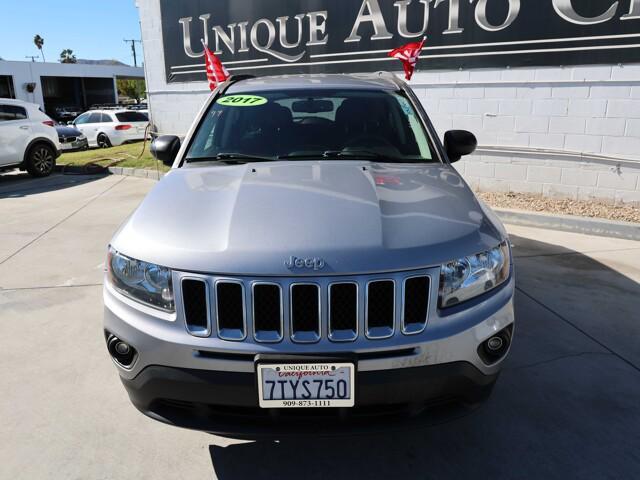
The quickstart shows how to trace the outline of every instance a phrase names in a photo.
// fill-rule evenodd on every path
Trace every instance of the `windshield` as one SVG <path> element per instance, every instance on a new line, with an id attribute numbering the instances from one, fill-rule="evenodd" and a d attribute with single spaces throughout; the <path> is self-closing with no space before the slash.
<path id="1" fill-rule="evenodd" d="M 193 140 L 186 156 L 187 162 L 236 159 L 257 160 L 332 158 L 357 158 L 391 162 L 436 162 L 437 157 L 417 113 L 408 99 L 400 92 L 387 91 L 314 89 L 306 90 L 271 91 L 224 95 L 211 105 Z"/>

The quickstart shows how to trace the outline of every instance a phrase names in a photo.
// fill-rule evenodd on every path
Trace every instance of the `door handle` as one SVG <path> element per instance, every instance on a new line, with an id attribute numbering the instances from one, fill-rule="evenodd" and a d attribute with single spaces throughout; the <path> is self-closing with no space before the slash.
<path id="1" fill-rule="evenodd" d="M 28 126 L 20 126 L 19 128 L 23 130 L 29 130 L 30 127 Z"/>

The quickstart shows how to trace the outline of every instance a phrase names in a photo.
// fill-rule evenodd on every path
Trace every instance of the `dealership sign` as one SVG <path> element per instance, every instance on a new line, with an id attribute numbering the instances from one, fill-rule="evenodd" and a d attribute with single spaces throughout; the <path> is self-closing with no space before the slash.
<path id="1" fill-rule="evenodd" d="M 428 37 L 417 70 L 480 67 L 536 66 L 632 62 L 640 61 L 640 0 L 267 0 L 161 0 L 162 29 L 167 80 L 171 82 L 206 81 L 201 38 L 214 50 L 231 73 L 272 74 L 326 72 L 357 72 L 400 69 L 397 60 L 387 57 L 387 52 L 405 43 Z"/>

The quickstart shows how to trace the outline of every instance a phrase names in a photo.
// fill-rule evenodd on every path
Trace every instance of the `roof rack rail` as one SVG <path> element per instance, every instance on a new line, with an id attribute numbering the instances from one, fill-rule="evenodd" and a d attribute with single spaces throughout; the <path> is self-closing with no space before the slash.
<path id="1" fill-rule="evenodd" d="M 248 74 L 243 74 L 239 75 L 232 75 L 221 85 L 221 89 L 217 90 L 217 96 L 225 94 L 228 89 L 234 84 L 240 81 L 256 78 L 254 75 Z"/>
<path id="2" fill-rule="evenodd" d="M 142 103 L 140 104 L 94 104 L 90 106 L 88 110 L 136 110 L 148 108 L 147 103 Z"/>
<path id="3" fill-rule="evenodd" d="M 231 75 L 228 80 L 229 82 L 233 82 L 234 83 L 239 81 L 251 79 L 256 78 L 256 76 L 251 74 L 240 74 L 238 75 Z"/>

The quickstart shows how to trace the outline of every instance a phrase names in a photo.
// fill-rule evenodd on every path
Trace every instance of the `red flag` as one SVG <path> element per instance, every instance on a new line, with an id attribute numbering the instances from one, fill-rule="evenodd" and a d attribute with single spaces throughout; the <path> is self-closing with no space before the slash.
<path id="1" fill-rule="evenodd" d="M 210 90 L 213 91 L 222 83 L 226 81 L 230 76 L 226 69 L 212 51 L 208 47 L 202 39 L 204 49 L 207 79 L 208 79 Z"/>
<path id="2" fill-rule="evenodd" d="M 391 51 L 388 55 L 391 57 L 399 59 L 403 64 L 406 80 L 411 80 L 413 74 L 418 60 L 426 39 L 425 36 L 422 41 L 410 43 Z"/>

